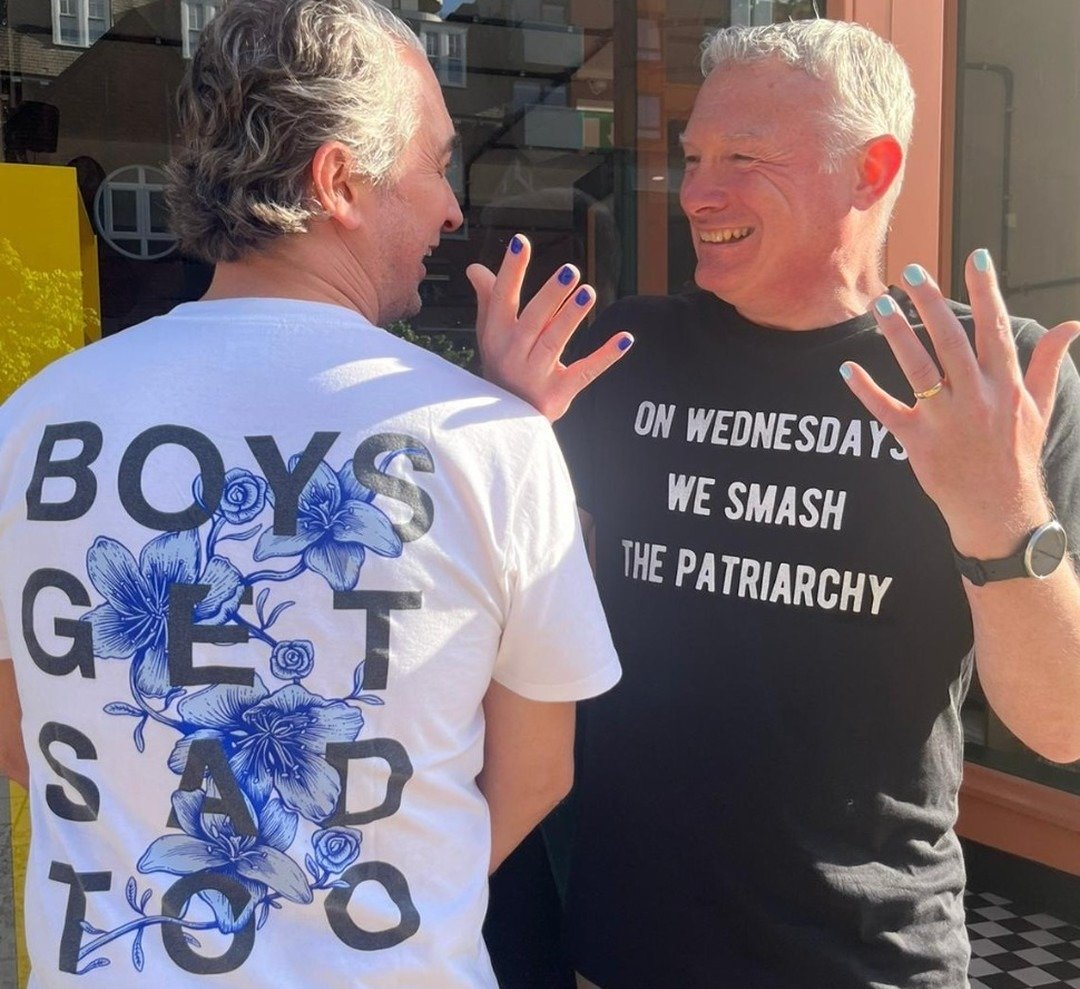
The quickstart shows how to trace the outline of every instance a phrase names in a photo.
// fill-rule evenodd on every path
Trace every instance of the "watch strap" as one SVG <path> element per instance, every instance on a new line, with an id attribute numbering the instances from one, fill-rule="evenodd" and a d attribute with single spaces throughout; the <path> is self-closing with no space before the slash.
<path id="1" fill-rule="evenodd" d="M 1061 536 L 1062 559 L 1066 553 L 1067 542 L 1064 531 L 1056 519 L 1052 518 L 1047 522 L 1035 528 L 1024 540 L 1019 549 L 1008 557 L 986 560 L 961 555 L 953 549 L 955 563 L 959 572 L 976 586 L 982 586 L 989 582 L 1018 578 L 1047 576 L 1061 562 L 1059 557 L 1047 573 L 1039 574 L 1032 567 L 1032 555 L 1040 541 L 1046 534 L 1055 531 Z"/>

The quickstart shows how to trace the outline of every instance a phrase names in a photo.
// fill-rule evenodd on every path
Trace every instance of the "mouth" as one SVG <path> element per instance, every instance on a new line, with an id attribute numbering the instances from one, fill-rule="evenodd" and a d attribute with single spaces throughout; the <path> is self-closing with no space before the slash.
<path id="1" fill-rule="evenodd" d="M 699 238 L 702 242 L 712 244 L 724 244 L 737 242 L 745 239 L 753 233 L 756 228 L 750 227 L 730 227 L 711 230 L 699 230 Z"/>

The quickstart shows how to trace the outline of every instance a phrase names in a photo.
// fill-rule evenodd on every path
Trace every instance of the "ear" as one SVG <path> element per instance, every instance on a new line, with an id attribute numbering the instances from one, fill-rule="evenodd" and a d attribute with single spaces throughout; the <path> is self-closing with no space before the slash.
<path id="1" fill-rule="evenodd" d="M 320 204 L 326 218 L 340 222 L 347 230 L 354 230 L 361 224 L 366 200 L 373 192 L 372 185 L 353 173 L 353 157 L 351 152 L 342 142 L 330 141 L 320 146 L 315 153 L 311 164 L 312 193 Z"/>
<path id="2" fill-rule="evenodd" d="M 870 208 L 886 194 L 896 180 L 903 164 L 904 153 L 898 141 L 891 135 L 884 135 L 871 140 L 864 145 L 859 155 L 857 167 L 857 184 L 854 191 L 854 199 L 856 208 L 864 210 Z"/>

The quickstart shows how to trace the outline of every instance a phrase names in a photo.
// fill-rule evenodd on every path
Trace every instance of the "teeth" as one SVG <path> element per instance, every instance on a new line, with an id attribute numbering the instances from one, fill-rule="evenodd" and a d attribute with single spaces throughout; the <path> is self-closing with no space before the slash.
<path id="1" fill-rule="evenodd" d="M 699 234 L 701 240 L 708 243 L 725 243 L 743 239 L 748 236 L 752 232 L 753 228 L 747 227 L 741 228 L 726 228 L 721 230 L 707 231 L 703 231 Z"/>

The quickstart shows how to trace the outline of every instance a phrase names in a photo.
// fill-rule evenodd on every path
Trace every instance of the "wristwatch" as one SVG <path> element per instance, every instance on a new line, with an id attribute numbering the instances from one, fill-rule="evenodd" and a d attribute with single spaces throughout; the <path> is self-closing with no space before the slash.
<path id="1" fill-rule="evenodd" d="M 1043 580 L 1054 573 L 1065 557 L 1067 550 L 1067 536 L 1065 530 L 1057 520 L 1052 519 L 1031 532 L 1017 552 L 1010 556 L 998 559 L 985 560 L 964 556 L 954 551 L 955 562 L 960 573 L 978 587 L 990 582 L 1017 578 L 1032 577 Z"/>

